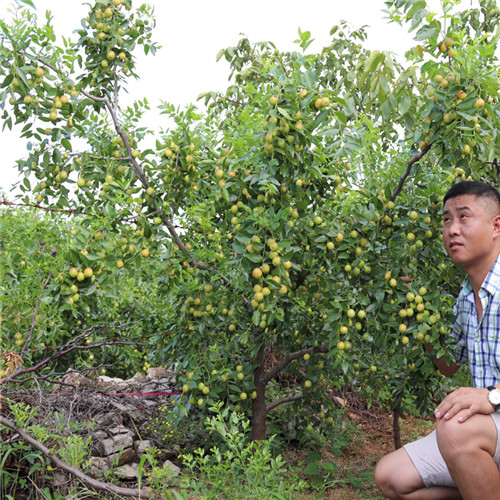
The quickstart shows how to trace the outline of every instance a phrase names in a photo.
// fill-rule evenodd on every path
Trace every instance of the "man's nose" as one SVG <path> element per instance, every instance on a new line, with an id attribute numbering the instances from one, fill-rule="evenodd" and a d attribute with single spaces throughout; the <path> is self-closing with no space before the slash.
<path id="1" fill-rule="evenodd" d="M 453 220 L 448 225 L 448 233 L 451 235 L 455 235 L 460 233 L 460 228 L 458 222 L 459 221 Z"/>

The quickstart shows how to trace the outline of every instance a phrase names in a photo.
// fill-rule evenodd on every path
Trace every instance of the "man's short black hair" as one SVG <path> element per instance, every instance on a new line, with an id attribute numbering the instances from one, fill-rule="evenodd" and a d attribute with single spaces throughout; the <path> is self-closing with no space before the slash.
<path id="1" fill-rule="evenodd" d="M 443 205 L 450 199 L 462 195 L 469 194 L 474 195 L 477 197 L 484 197 L 489 199 L 495 203 L 500 214 L 500 194 L 497 189 L 486 183 L 479 181 L 474 180 L 470 181 L 462 181 L 455 184 L 450 188 L 444 197 L 443 201 Z"/>

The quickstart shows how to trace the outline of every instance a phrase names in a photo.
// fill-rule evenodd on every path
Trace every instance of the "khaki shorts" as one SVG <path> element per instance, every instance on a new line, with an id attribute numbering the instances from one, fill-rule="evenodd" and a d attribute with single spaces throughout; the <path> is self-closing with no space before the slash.
<path id="1" fill-rule="evenodd" d="M 456 486 L 449 473 L 445 462 L 438 448 L 435 429 L 432 433 L 414 442 L 408 443 L 404 447 L 410 458 L 420 475 L 426 488 L 433 486 Z M 493 458 L 500 471 L 500 412 L 496 412 L 491 414 L 497 429 L 497 446 Z"/>

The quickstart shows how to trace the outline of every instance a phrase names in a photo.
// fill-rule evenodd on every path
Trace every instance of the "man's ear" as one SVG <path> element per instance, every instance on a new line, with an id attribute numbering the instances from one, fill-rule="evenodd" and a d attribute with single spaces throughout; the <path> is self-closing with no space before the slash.
<path id="1" fill-rule="evenodd" d="M 499 237 L 500 237 L 500 215 L 498 215 L 493 218 L 493 230 L 494 228 L 493 238 L 495 239 Z"/>

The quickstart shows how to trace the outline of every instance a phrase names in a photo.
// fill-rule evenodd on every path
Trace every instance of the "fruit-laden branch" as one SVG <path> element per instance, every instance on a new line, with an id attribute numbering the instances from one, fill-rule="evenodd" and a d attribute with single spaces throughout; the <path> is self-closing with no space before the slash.
<path id="1" fill-rule="evenodd" d="M 4 200 L 0 201 L 0 205 L 15 206 L 23 206 L 35 208 L 51 212 L 58 213 L 64 213 L 76 215 L 85 215 L 93 217 L 104 217 L 100 214 L 94 214 L 86 212 L 79 211 L 68 209 L 57 209 L 50 207 L 44 207 L 38 204 L 28 203 L 15 203 Z"/>
<path id="2" fill-rule="evenodd" d="M 150 186 L 144 171 L 140 166 L 132 153 L 132 149 L 128 138 L 121 126 L 118 119 L 117 112 L 107 97 L 98 97 L 82 90 L 83 95 L 84 95 L 90 99 L 104 104 L 110 115 L 115 129 L 118 134 L 121 138 L 128 154 L 128 158 L 132 165 L 140 181 L 146 189 Z M 175 228 L 173 221 L 160 212 L 159 208 L 155 199 L 153 199 L 153 206 L 156 213 L 160 213 L 160 216 L 179 249 L 184 255 L 188 254 L 187 250 Z M 207 270 L 209 266 L 195 259 L 191 259 L 191 265 L 201 270 Z"/>
<path id="3" fill-rule="evenodd" d="M 80 334 L 60 347 L 58 352 L 44 359 L 35 365 L 28 368 L 18 368 L 0 380 L 0 385 L 10 382 L 19 383 L 23 383 L 27 381 L 27 379 L 18 379 L 17 377 L 29 373 L 36 372 L 52 361 L 65 355 L 75 350 L 88 350 L 107 345 L 137 345 L 137 342 L 130 342 L 111 340 L 107 340 L 88 345 L 76 344 L 85 338 L 90 332 L 102 329 L 115 328 L 119 328 L 137 323 L 140 320 L 122 324 L 111 327 L 108 325 L 97 325 L 91 328 L 85 330 Z M 22 364 L 22 358 L 18 354 L 15 358 L 19 361 L 15 361 L 18 367 Z"/>
<path id="4" fill-rule="evenodd" d="M 316 346 L 318 347 L 306 348 L 289 354 L 281 361 L 275 365 L 272 369 L 263 374 L 261 379 L 264 384 L 266 384 L 279 374 L 288 364 L 294 360 L 302 357 L 306 354 L 317 353 L 326 353 L 329 351 L 329 347 L 326 345 Z"/>
<path id="5" fill-rule="evenodd" d="M 0 205 L 35 208 L 50 212 L 59 213 L 64 213 L 74 215 L 85 215 L 95 217 L 107 218 L 109 220 L 113 221 L 132 222 L 137 223 L 137 220 L 135 216 L 125 217 L 118 217 L 111 218 L 104 215 L 67 209 L 57 209 L 50 207 L 45 207 L 38 204 L 28 203 L 15 203 L 4 200 L 0 200 Z M 173 227 L 187 231 L 192 231 L 200 234 L 212 231 L 205 230 L 193 227 L 180 225 L 176 225 Z M 128 158 L 122 158 L 122 160 L 128 160 Z"/>
<path id="6" fill-rule="evenodd" d="M 90 477 L 78 469 L 68 464 L 55 455 L 45 446 L 16 425 L 10 420 L 0 415 L 0 424 L 10 429 L 16 433 L 26 442 L 46 456 L 56 467 L 72 475 L 86 485 L 97 490 L 102 490 L 110 492 L 122 497 L 132 497 L 150 499 L 155 497 L 147 491 L 136 489 L 131 489 L 117 486 L 100 481 Z"/>
<path id="7" fill-rule="evenodd" d="M 26 349 L 32 338 L 34 329 L 36 322 L 36 316 L 38 312 L 39 303 L 46 287 L 53 273 L 51 271 L 42 287 L 40 294 L 37 298 L 34 311 L 32 317 L 32 322 L 29 334 L 27 339 L 20 352 L 21 357 L 25 354 Z"/>
<path id="8" fill-rule="evenodd" d="M 431 148 L 431 144 L 428 144 L 424 149 L 410 159 L 407 165 L 406 171 L 404 172 L 399 181 L 398 185 L 391 195 L 390 200 L 394 201 L 397 196 L 401 191 L 403 187 L 405 181 L 409 175 L 411 170 L 412 166 L 422 158 Z"/>

